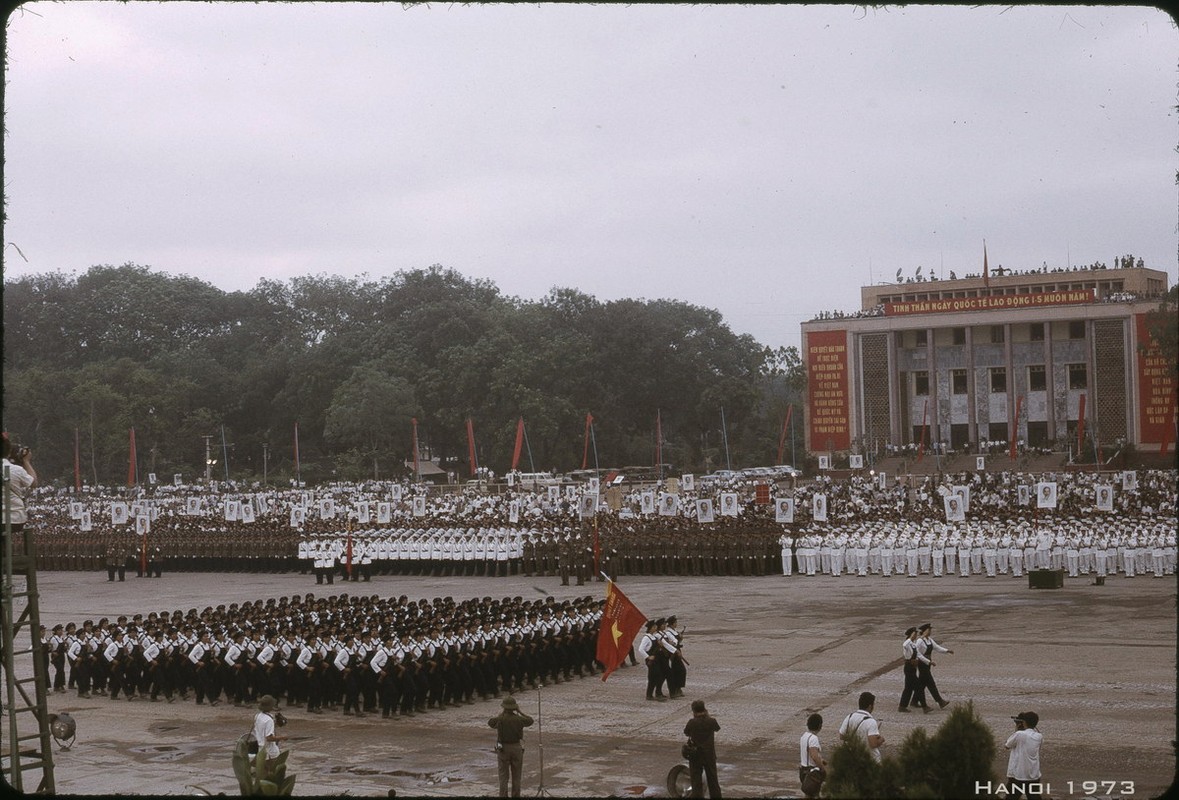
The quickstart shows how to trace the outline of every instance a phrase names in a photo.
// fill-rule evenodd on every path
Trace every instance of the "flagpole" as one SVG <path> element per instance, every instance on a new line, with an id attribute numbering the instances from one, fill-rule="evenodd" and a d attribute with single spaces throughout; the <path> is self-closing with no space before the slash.
<path id="1" fill-rule="evenodd" d="M 294 455 L 296 471 L 296 485 L 297 487 L 301 486 L 301 468 L 299 448 L 298 423 L 296 420 L 294 426 Z"/>
<path id="2" fill-rule="evenodd" d="M 79 495 L 81 492 L 80 459 L 80 453 L 79 432 L 77 427 L 75 427 L 75 439 L 74 462 L 74 474 L 75 490 Z"/>
<path id="3" fill-rule="evenodd" d="M 229 481 L 229 475 L 228 462 L 227 445 L 225 435 L 224 424 L 221 427 L 221 433 L 225 477 L 227 484 Z"/>
<path id="4" fill-rule="evenodd" d="M 656 431 L 656 470 L 657 480 L 661 481 L 663 477 L 662 462 L 662 447 L 661 424 L 661 410 L 657 408 Z"/>
<path id="5" fill-rule="evenodd" d="M 537 714 L 538 736 L 539 776 L 539 784 L 537 789 L 536 796 L 550 796 L 544 785 L 544 762 L 543 739 L 543 722 L 541 704 L 541 690 L 544 686 L 544 682 L 537 682 Z"/>
<path id="6" fill-rule="evenodd" d="M 523 431 L 525 446 L 528 453 L 530 464 L 530 471 L 534 473 L 536 472 L 526 428 L 527 427 L 522 425 L 521 430 Z"/>
<path id="7" fill-rule="evenodd" d="M 420 482 L 419 449 L 417 427 L 417 420 L 414 416 L 411 420 L 412 424 L 413 448 L 413 461 L 415 482 Z"/>
<path id="8" fill-rule="evenodd" d="M 129 429 L 129 459 L 128 468 L 127 487 L 132 489 L 137 483 L 137 459 L 135 435 L 134 427 Z"/>
<path id="9" fill-rule="evenodd" d="M 727 429 L 725 419 L 725 415 L 723 406 L 721 407 L 722 427 L 722 438 L 724 443 L 726 458 L 726 469 L 731 470 L 731 462 L 729 450 L 729 444 L 727 438 Z"/>
<path id="10" fill-rule="evenodd" d="M 591 440 L 595 457 L 595 473 L 600 472 L 600 468 L 598 458 L 598 453 L 596 445 L 596 436 L 592 419 L 591 417 L 589 424 Z"/>

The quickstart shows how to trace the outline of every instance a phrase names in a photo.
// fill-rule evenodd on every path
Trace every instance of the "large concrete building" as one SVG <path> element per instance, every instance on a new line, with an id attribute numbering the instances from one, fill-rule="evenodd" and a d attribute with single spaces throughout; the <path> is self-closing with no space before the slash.
<path id="1" fill-rule="evenodd" d="M 847 315 L 830 314 L 802 324 L 803 357 L 808 373 L 806 444 L 809 453 L 884 454 L 888 446 L 943 443 L 956 450 L 977 448 L 980 442 L 1023 441 L 1028 447 L 1075 447 L 1079 427 L 1083 439 L 1107 448 L 1121 439 L 1148 453 L 1175 443 L 1175 366 L 1139 347 L 1149 344 L 1144 317 L 1156 309 L 1167 288 L 1167 273 L 1137 266 L 1016 273 L 999 269 L 988 275 L 948 280 L 929 280 L 863 287 L 861 311 Z"/>

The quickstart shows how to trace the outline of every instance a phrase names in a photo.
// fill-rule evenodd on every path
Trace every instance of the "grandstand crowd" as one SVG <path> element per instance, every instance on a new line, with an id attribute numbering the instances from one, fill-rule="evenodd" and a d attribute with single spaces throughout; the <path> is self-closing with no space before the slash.
<path id="1" fill-rule="evenodd" d="M 499 576 L 514 574 L 561 577 L 563 581 L 634 575 L 1015 575 L 1037 568 L 1065 569 L 1071 574 L 1167 575 L 1175 571 L 1176 473 L 1172 471 L 1030 473 L 980 471 L 931 476 L 856 475 L 836 480 L 823 475 L 813 481 L 772 483 L 740 478 L 707 483 L 684 478 L 661 485 L 601 489 L 592 483 L 490 493 L 475 489 L 443 492 L 436 487 L 395 483 L 334 484 L 313 489 L 236 490 L 228 486 L 177 486 L 82 493 L 39 488 L 28 505 L 40 569 L 106 571 L 109 581 L 130 571 L 150 577 L 168 571 L 305 572 L 321 583 L 393 574 Z"/>

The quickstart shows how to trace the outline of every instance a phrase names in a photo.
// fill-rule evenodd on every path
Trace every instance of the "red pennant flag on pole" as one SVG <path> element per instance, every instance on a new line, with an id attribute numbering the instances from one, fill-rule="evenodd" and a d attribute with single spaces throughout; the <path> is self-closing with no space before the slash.
<path id="1" fill-rule="evenodd" d="M 346 573 L 349 579 L 352 574 L 353 554 L 353 543 L 351 529 L 351 521 L 349 520 L 347 527 L 346 556 Z"/>
<path id="2" fill-rule="evenodd" d="M 928 406 L 928 399 L 924 402 L 923 415 L 923 419 L 921 433 L 921 437 L 918 452 L 917 460 L 918 464 L 922 460 L 924 453 L 926 433 L 926 425 Z"/>
<path id="3" fill-rule="evenodd" d="M 128 487 L 134 487 L 136 483 L 136 470 L 137 460 L 135 436 L 134 427 L 129 430 L 129 458 L 127 484 Z"/>
<path id="4" fill-rule="evenodd" d="M 299 435 L 298 423 L 297 420 L 294 424 L 294 457 L 296 473 L 296 481 L 299 482 L 301 469 L 300 468 Z"/>
<path id="5" fill-rule="evenodd" d="M 516 436 L 511 466 L 512 471 L 516 470 L 520 459 L 524 437 L 524 423 L 521 416 L 518 421 Z"/>
<path id="6" fill-rule="evenodd" d="M 1010 451 L 1009 455 L 1011 460 L 1016 460 L 1017 456 L 1017 446 L 1019 425 L 1018 425 L 1023 396 L 1018 396 L 1015 410 L 1014 423 L 1010 432 Z"/>
<path id="7" fill-rule="evenodd" d="M 412 426 L 412 434 L 413 440 L 412 444 L 413 450 L 413 466 L 416 479 L 419 475 L 420 468 L 419 465 L 419 449 L 417 427 L 418 423 L 416 417 L 411 418 Z"/>
<path id="8" fill-rule="evenodd" d="M 81 493 L 80 458 L 79 432 L 75 427 L 74 471 L 75 492 Z"/>
<path id="9" fill-rule="evenodd" d="M 1076 459 L 1079 461 L 1083 443 L 1085 421 L 1086 399 L 1086 394 L 1082 393 L 1079 399 L 1079 406 L 1077 432 L 1077 454 Z"/>
<path id="10" fill-rule="evenodd" d="M 642 629 L 647 620 L 645 616 L 616 586 L 613 581 L 608 580 L 605 606 L 601 618 L 596 653 L 596 659 L 604 665 L 603 682 L 618 667 L 627 656 L 635 638 Z"/>
<path id="11" fill-rule="evenodd" d="M 983 278 L 985 287 L 989 287 L 989 269 L 986 248 L 985 239 L 984 241 L 984 255 Z"/>
<path id="12" fill-rule="evenodd" d="M 588 461 L 588 452 L 591 428 L 593 420 L 592 416 L 593 415 L 587 412 L 585 426 L 585 439 L 583 455 L 583 462 L 581 469 L 586 469 Z"/>
<path id="13" fill-rule="evenodd" d="M 779 443 L 776 464 L 783 464 L 784 445 L 792 414 L 793 405 L 789 404 L 782 429 Z"/>
<path id="14" fill-rule="evenodd" d="M 470 474 L 473 476 L 477 474 L 477 463 L 472 419 L 469 416 L 466 422 L 467 428 L 469 455 Z"/>

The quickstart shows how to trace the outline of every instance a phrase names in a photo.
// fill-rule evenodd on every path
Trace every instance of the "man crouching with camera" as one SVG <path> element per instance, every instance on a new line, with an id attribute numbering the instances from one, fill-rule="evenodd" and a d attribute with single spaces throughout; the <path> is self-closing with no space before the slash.
<path id="1" fill-rule="evenodd" d="M 502 701 L 502 712 L 489 720 L 489 726 L 497 729 L 497 739 L 495 747 L 497 755 L 499 783 L 499 797 L 521 797 L 521 776 L 523 760 L 523 748 L 522 744 L 523 728 L 533 725 L 534 719 L 521 711 L 514 697 L 509 696 Z M 508 785 L 509 773 L 511 778 L 511 794 L 508 793 Z"/>

